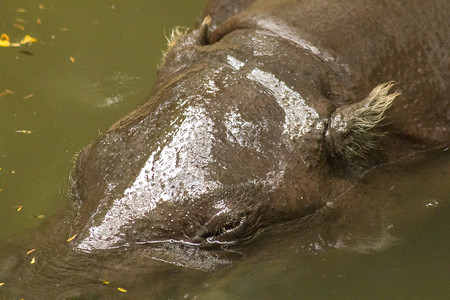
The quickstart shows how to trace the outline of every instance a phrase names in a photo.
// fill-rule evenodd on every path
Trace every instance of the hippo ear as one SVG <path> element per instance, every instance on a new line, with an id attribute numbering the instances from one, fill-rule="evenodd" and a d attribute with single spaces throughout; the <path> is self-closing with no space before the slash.
<path id="1" fill-rule="evenodd" d="M 199 28 L 192 31 L 188 28 L 177 26 L 172 29 L 170 36 L 166 36 L 167 44 L 167 50 L 162 52 L 163 56 L 163 60 L 161 66 L 164 64 L 164 60 L 170 52 L 176 53 L 177 50 L 191 45 L 203 45 L 207 44 L 209 27 L 212 21 L 211 16 L 206 16 L 201 24 Z"/>
<path id="2" fill-rule="evenodd" d="M 391 106 L 394 100 L 401 92 L 388 93 L 390 89 L 394 84 L 392 81 L 375 87 L 365 99 L 359 102 L 338 108 L 331 116 L 328 128 L 325 137 L 326 147 L 330 156 L 336 158 L 340 158 L 343 162 L 351 165 L 356 161 L 366 161 L 371 151 L 378 148 L 377 141 L 385 134 L 379 130 L 382 126 L 381 122 L 384 118 L 386 110 Z"/>

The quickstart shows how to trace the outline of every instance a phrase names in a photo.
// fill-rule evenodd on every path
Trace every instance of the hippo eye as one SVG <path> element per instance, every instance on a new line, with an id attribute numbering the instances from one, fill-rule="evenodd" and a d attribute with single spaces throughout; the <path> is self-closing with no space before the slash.
<path id="1" fill-rule="evenodd" d="M 237 233 L 238 229 L 241 229 L 244 223 L 245 219 L 245 217 L 241 218 L 235 218 L 221 226 L 213 229 L 202 234 L 201 237 L 206 240 L 210 242 L 220 242 L 215 239 L 225 237 L 229 235 L 234 235 L 234 233 Z"/>

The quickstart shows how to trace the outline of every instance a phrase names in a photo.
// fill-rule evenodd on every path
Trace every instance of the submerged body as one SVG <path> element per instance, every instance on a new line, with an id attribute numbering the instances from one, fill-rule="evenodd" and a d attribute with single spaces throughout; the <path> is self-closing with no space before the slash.
<path id="1" fill-rule="evenodd" d="M 377 165 L 395 162 L 423 150 L 446 148 L 450 142 L 449 63 L 450 5 L 445 1 L 254 1 L 233 1 L 217 0 L 209 3 L 203 14 L 204 21 L 198 29 L 175 40 L 165 55 L 165 61 L 159 72 L 153 95 L 145 104 L 118 122 L 79 155 L 73 176 L 77 215 L 70 223 L 69 237 L 75 237 L 60 250 L 74 261 L 82 257 L 90 262 L 116 252 L 138 249 L 152 258 L 202 270 L 209 270 L 231 261 L 211 254 L 217 249 L 239 247 L 252 241 L 267 228 L 279 223 L 301 220 L 302 228 L 307 228 L 308 221 L 333 211 L 358 177 Z M 334 247 L 354 246 L 354 242 L 336 235 L 323 243 Z M 375 227 L 384 227 L 381 223 L 360 219 Z"/>

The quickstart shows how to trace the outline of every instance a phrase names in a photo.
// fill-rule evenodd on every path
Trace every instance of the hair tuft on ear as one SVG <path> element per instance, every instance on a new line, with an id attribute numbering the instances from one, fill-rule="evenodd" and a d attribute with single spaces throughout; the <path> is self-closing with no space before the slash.
<path id="1" fill-rule="evenodd" d="M 338 108 L 331 116 L 328 129 L 325 136 L 325 139 L 329 153 L 333 157 L 338 157 L 345 161 L 350 162 L 357 160 L 367 160 L 371 151 L 378 148 L 378 141 L 385 133 L 379 130 L 383 125 L 381 121 L 385 118 L 385 112 L 392 104 L 395 98 L 401 94 L 399 91 L 388 93 L 394 84 L 392 81 L 376 86 L 365 99 L 359 102 Z"/>
<path id="2" fill-rule="evenodd" d="M 188 28 L 179 26 L 173 28 L 169 37 L 165 35 L 167 42 L 167 49 L 164 51 L 162 51 L 162 57 L 161 62 L 158 64 L 158 68 L 161 68 L 164 64 L 167 57 L 172 51 L 176 51 L 175 52 L 181 48 L 192 45 L 206 45 L 208 32 L 212 20 L 210 16 L 206 16 L 203 21 L 200 27 L 192 31 Z"/>

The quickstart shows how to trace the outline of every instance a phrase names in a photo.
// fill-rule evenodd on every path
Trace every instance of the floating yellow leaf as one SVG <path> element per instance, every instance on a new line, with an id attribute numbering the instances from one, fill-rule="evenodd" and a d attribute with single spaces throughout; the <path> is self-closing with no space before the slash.
<path id="1" fill-rule="evenodd" d="M 73 240 L 76 236 L 78 234 L 76 234 L 74 235 L 68 239 L 67 238 L 67 242 L 69 242 Z"/>
<path id="2" fill-rule="evenodd" d="M 30 94 L 26 96 L 22 99 L 26 100 L 33 97 L 34 95 L 35 94 Z"/>
<path id="3" fill-rule="evenodd" d="M 125 293 L 128 291 L 126 289 L 119 287 L 117 287 L 117 290 L 121 292 Z"/>
<path id="4" fill-rule="evenodd" d="M 15 132 L 17 133 L 30 134 L 33 132 L 29 130 L 16 130 Z"/>
<path id="5" fill-rule="evenodd" d="M 26 35 L 20 42 L 20 44 L 30 44 L 30 46 L 33 42 L 37 42 L 37 39 L 33 37 L 29 36 L 31 35 Z"/>
<path id="6" fill-rule="evenodd" d="M 28 251 L 25 253 L 28 255 L 36 250 L 37 249 L 32 249 Z"/>
<path id="7" fill-rule="evenodd" d="M 103 282 L 102 283 L 106 285 L 110 284 L 110 282 L 106 280 L 101 279 L 99 280 Z"/>
<path id="8" fill-rule="evenodd" d="M 10 40 L 8 35 L 4 33 L 0 36 L 0 47 L 9 47 L 10 45 Z"/>
<path id="9" fill-rule="evenodd" d="M 3 282 L 1 284 L 0 282 L 0 286 L 2 286 L 6 283 Z"/>
<path id="10" fill-rule="evenodd" d="M 22 8 L 19 8 L 15 11 L 21 13 L 25 13 L 26 11 L 26 10 Z"/>
<path id="11" fill-rule="evenodd" d="M 69 57 L 70 60 L 73 64 L 75 61 L 76 60 L 72 57 Z"/>
<path id="12" fill-rule="evenodd" d="M 14 208 L 17 208 L 17 212 L 18 212 L 24 207 L 22 206 L 14 206 Z"/>
<path id="13" fill-rule="evenodd" d="M 30 263 L 33 264 L 35 264 L 36 260 L 35 257 L 33 257 Z"/>

